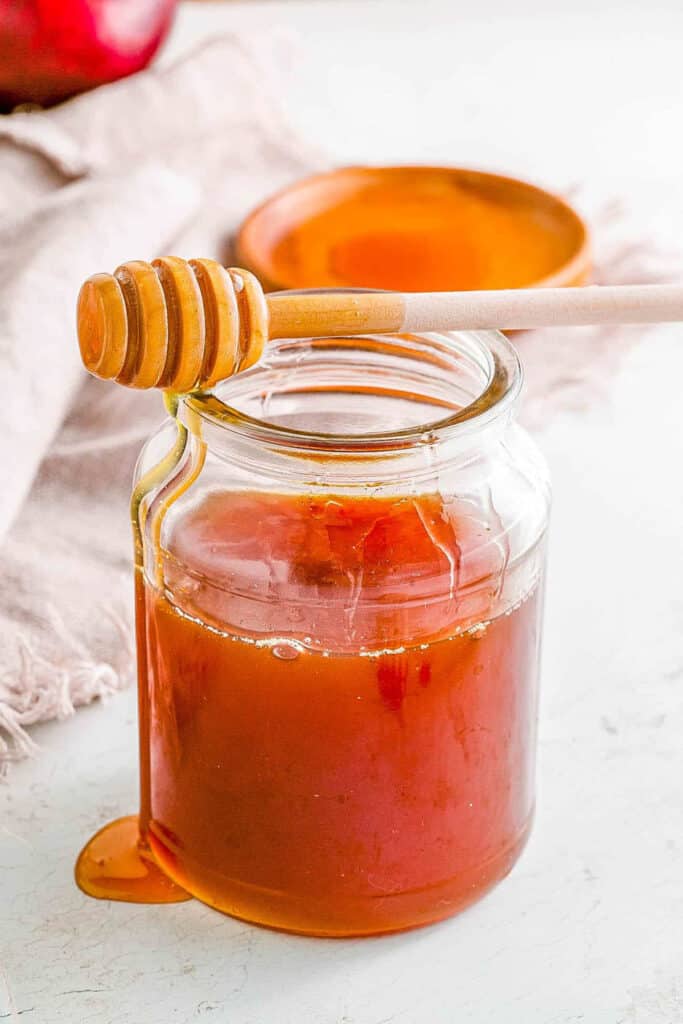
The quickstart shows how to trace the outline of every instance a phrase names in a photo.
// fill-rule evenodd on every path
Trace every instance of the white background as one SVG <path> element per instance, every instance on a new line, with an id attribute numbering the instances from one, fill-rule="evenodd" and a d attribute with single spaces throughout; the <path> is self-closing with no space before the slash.
<path id="1" fill-rule="evenodd" d="M 323 941 L 284 936 L 238 923 L 196 903 L 156 908 L 89 901 L 72 885 L 72 866 L 80 845 L 103 821 L 136 808 L 136 730 L 133 692 L 34 732 L 44 751 L 38 761 L 19 765 L 0 792 L 0 1019 L 27 1024 L 184 1024 L 196 1021 L 245 1024 L 675 1024 L 683 1022 L 683 435 L 679 380 L 683 379 L 683 329 L 671 326 L 645 336 L 607 389 L 608 397 L 582 413 L 558 416 L 538 435 L 554 473 L 555 491 L 541 714 L 538 819 L 530 845 L 511 877 L 483 902 L 448 923 L 400 936 L 360 941 Z M 292 54 L 283 100 L 295 126 L 340 161 L 436 161 L 474 165 L 527 176 L 557 189 L 582 181 L 597 195 L 620 195 L 651 213 L 675 240 L 683 194 L 683 5 L 680 1 L 563 3 L 495 0 L 474 3 L 293 1 L 186 4 L 169 47 L 171 54 L 220 26 L 283 27 L 282 52 Z"/>

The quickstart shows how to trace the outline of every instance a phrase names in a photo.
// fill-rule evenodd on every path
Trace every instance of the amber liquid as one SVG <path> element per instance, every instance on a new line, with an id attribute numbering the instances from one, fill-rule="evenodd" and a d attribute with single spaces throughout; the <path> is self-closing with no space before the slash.
<path id="1" fill-rule="evenodd" d="M 164 560 L 168 597 L 147 582 L 141 589 L 139 634 L 145 638 L 140 685 L 144 839 L 164 873 L 193 895 L 230 914 L 273 927 L 319 935 L 354 935 L 398 930 L 447 917 L 479 897 L 509 871 L 526 840 L 532 816 L 536 677 L 538 648 L 538 588 L 533 586 L 516 607 L 488 618 L 482 612 L 495 606 L 500 577 L 459 596 L 458 584 L 481 532 L 435 494 L 415 499 L 333 499 L 226 492 L 209 496 L 176 523 Z"/>
<path id="2" fill-rule="evenodd" d="M 484 179 L 456 172 L 406 169 L 364 174 L 362 184 L 351 170 L 339 176 L 338 191 L 332 190 L 318 208 L 315 198 L 309 207 L 298 204 L 293 192 L 291 210 L 281 206 L 279 231 L 265 231 L 258 247 L 274 286 L 295 288 L 316 287 L 361 287 L 413 291 L 485 289 L 524 287 L 548 277 L 576 253 L 577 234 L 547 201 L 541 205 L 503 179 Z"/>

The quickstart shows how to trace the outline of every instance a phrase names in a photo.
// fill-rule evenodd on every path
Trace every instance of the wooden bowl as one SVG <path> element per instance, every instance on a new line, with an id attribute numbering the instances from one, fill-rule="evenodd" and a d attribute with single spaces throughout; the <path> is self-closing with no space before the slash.
<path id="1" fill-rule="evenodd" d="M 590 267 L 588 230 L 578 214 L 561 199 L 525 181 L 468 169 L 424 166 L 399 167 L 348 167 L 306 178 L 272 196 L 247 216 L 236 235 L 237 263 L 255 272 L 267 289 L 353 286 L 413 291 L 558 286 L 586 283 Z"/>

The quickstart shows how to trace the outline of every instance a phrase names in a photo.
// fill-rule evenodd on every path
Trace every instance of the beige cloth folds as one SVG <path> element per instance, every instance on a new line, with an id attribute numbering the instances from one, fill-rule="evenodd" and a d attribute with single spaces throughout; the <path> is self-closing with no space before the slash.
<path id="1" fill-rule="evenodd" d="M 168 68 L 151 70 L 87 94 L 52 110 L 0 118 L 0 607 L 0 770 L 35 747 L 25 728 L 36 722 L 72 713 L 74 707 L 123 686 L 132 678 L 131 551 L 127 508 L 134 462 L 143 440 L 164 414 L 158 394 L 137 394 L 87 379 L 80 366 L 74 328 L 75 299 L 80 282 L 93 271 L 110 270 L 127 258 L 151 258 L 164 250 L 186 255 L 223 255 L 227 239 L 246 209 L 270 191 L 311 169 L 318 158 L 290 135 L 268 84 L 269 70 L 245 42 L 229 36 L 211 42 Z"/>

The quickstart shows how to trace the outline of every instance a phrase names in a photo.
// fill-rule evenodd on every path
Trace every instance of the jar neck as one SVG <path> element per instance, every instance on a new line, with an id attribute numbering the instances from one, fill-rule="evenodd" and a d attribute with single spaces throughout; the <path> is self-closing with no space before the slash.
<path id="1" fill-rule="evenodd" d="M 478 461 L 500 438 L 513 418 L 521 385 L 521 368 L 516 352 L 504 336 L 495 332 L 459 332 L 455 333 L 272 341 L 264 359 L 255 367 L 222 383 L 212 392 L 183 397 L 177 414 L 214 456 L 245 467 L 263 477 L 331 487 L 383 486 L 398 481 L 417 486 L 429 480 L 440 466 Z"/>

